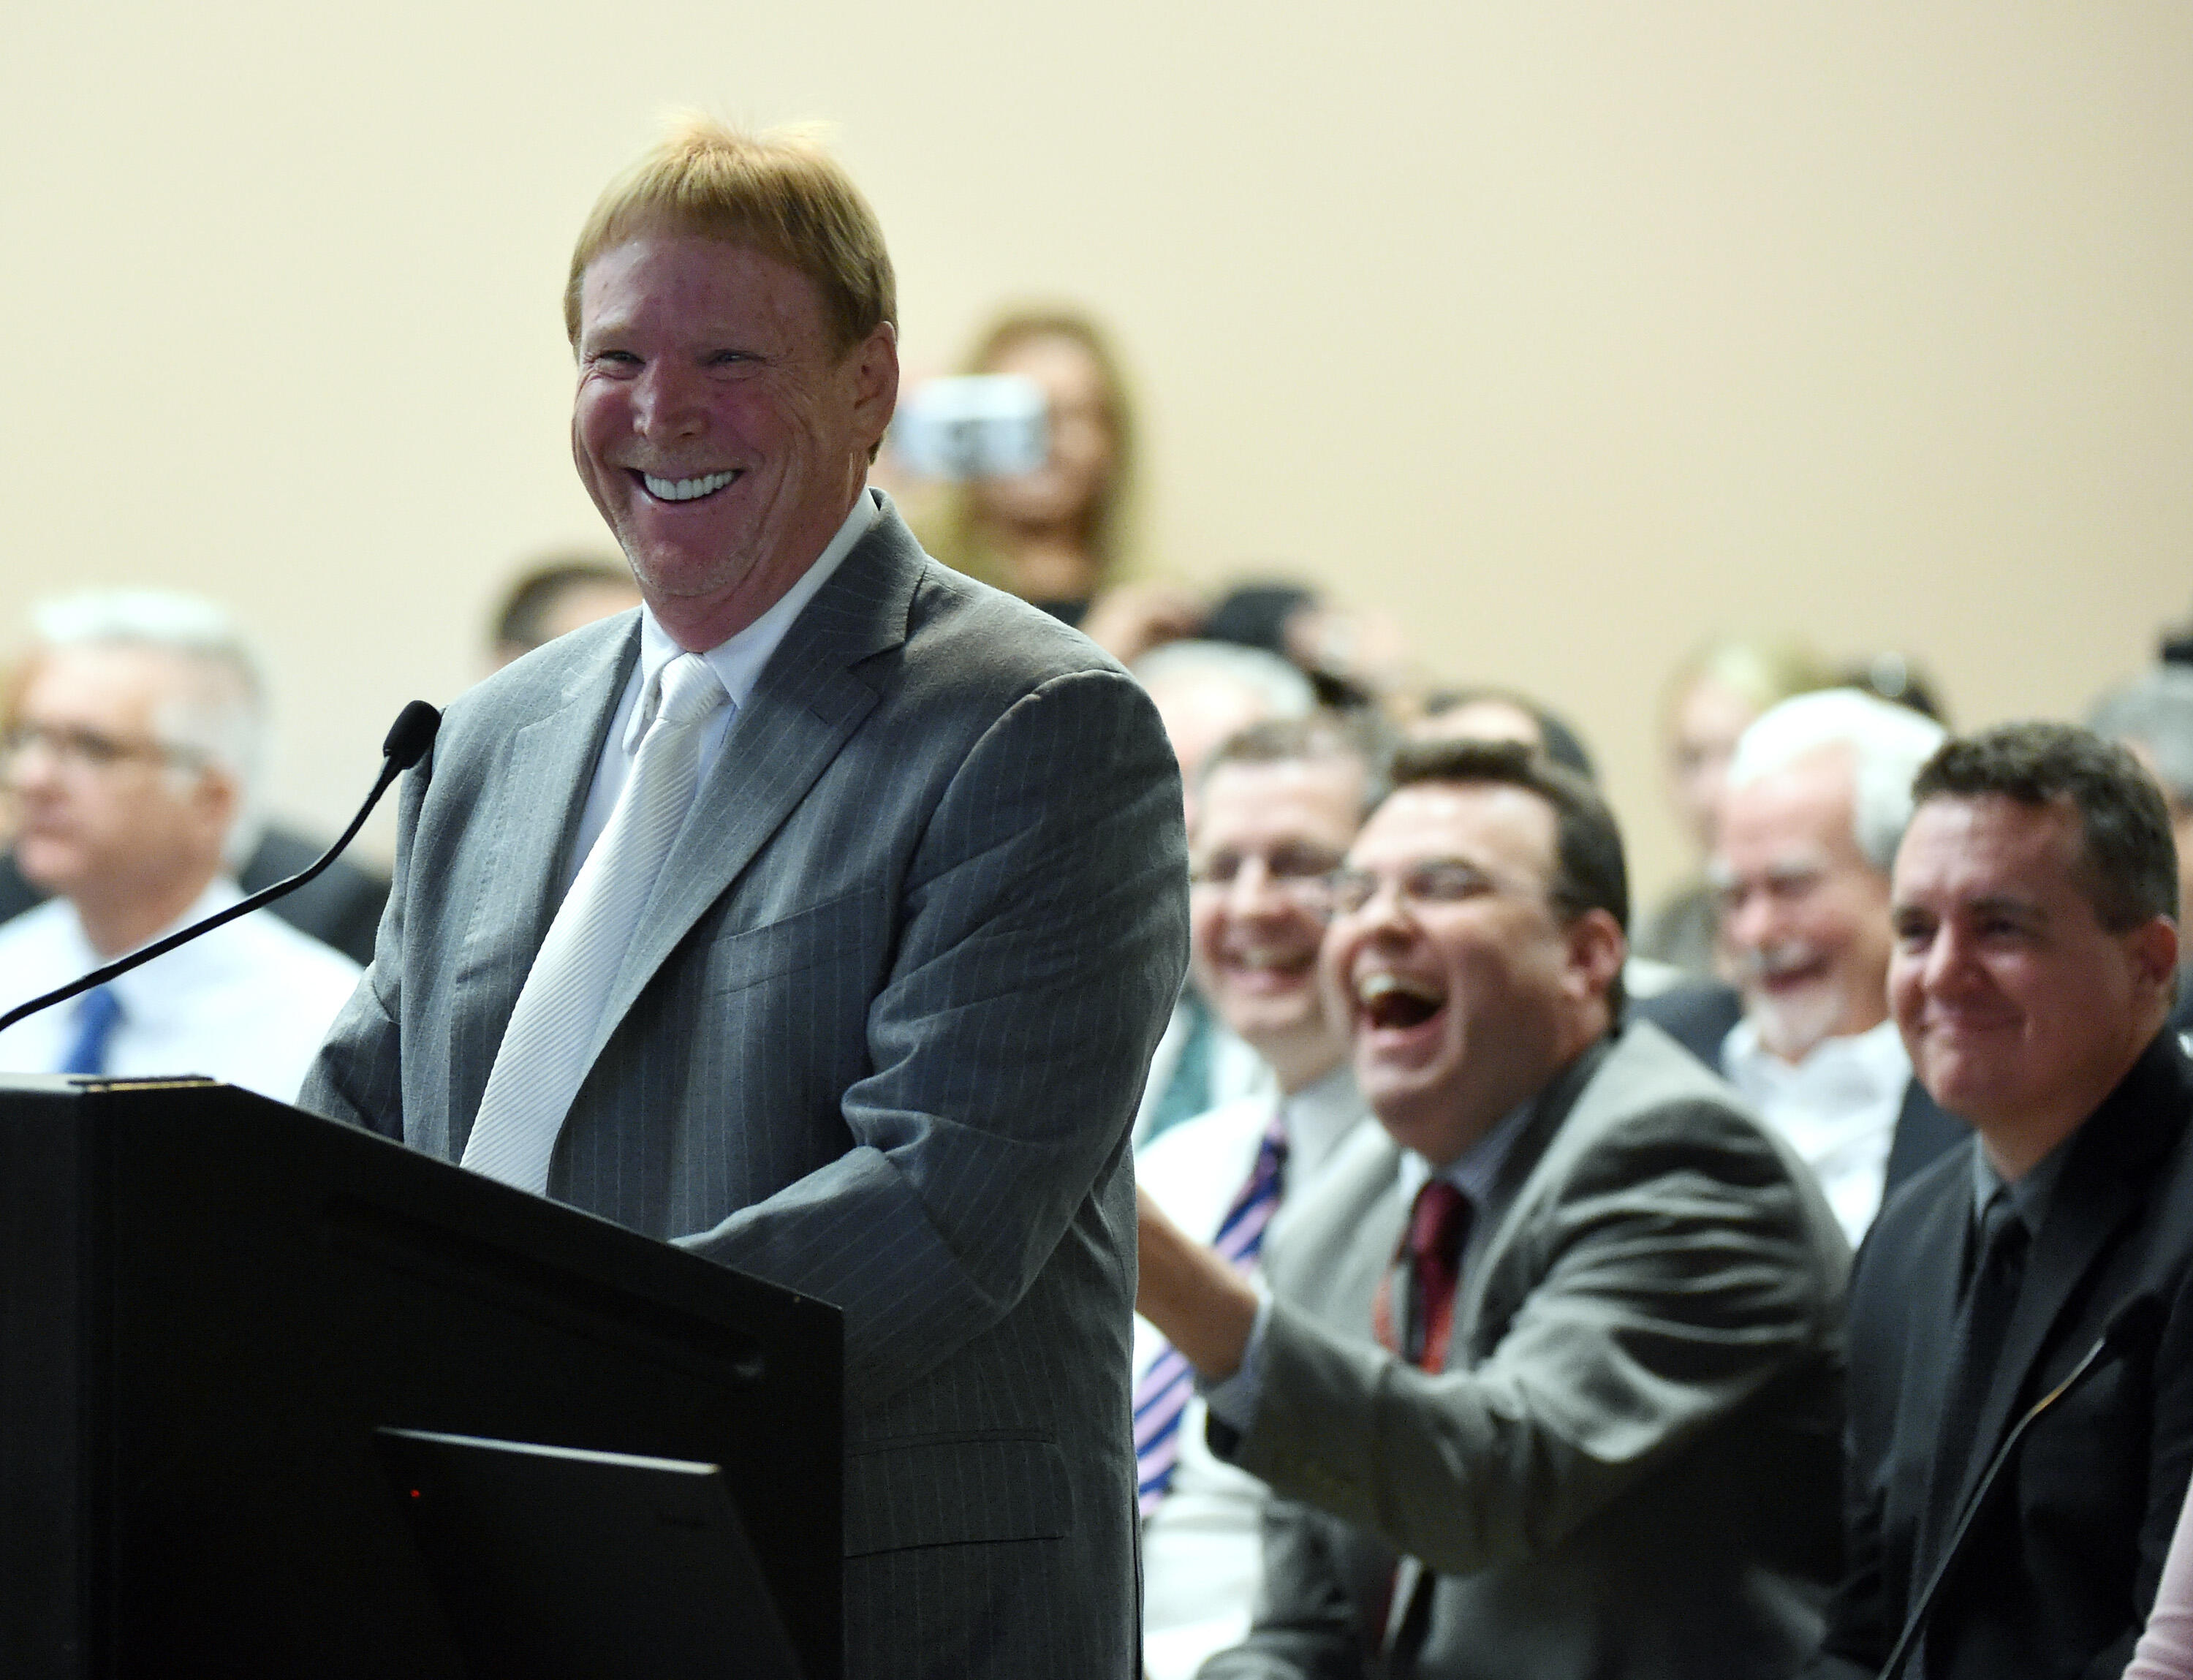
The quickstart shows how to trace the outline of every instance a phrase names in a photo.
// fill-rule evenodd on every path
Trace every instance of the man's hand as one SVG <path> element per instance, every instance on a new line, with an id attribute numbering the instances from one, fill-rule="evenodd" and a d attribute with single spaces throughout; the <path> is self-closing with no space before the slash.
<path id="1" fill-rule="evenodd" d="M 1136 1310 L 1158 1328 L 1205 1379 L 1222 1381 L 1238 1372 L 1257 1316 L 1259 1301 L 1256 1292 L 1218 1254 L 1188 1237 L 1139 1186 L 1137 1190 L 1139 1264 Z"/>

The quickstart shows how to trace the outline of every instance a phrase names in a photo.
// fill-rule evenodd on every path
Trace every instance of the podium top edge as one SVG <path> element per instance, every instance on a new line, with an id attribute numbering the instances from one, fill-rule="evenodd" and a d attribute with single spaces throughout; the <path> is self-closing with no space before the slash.
<path id="1" fill-rule="evenodd" d="M 136 1077 L 112 1077 L 94 1075 L 8 1073 L 0 1075 L 0 1095 L 14 1092 L 50 1096 L 135 1091 L 218 1088 L 223 1082 L 204 1075 L 191 1075 Z"/>

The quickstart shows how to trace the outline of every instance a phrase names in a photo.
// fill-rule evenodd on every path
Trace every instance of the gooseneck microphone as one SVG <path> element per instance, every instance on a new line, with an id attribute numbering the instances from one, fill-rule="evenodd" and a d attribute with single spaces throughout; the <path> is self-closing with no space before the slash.
<path id="1" fill-rule="evenodd" d="M 427 702 L 414 700 L 402 710 L 383 741 L 384 761 L 377 781 L 351 823 L 332 846 L 307 868 L 160 940 L 134 951 L 66 984 L 0 1015 L 0 1032 L 32 1015 L 106 983 L 220 926 L 266 905 L 306 884 L 324 871 L 351 843 L 391 783 L 424 757 L 434 741 L 441 714 Z"/>
<path id="2" fill-rule="evenodd" d="M 2126 1356 L 2160 1332 L 2167 1313 L 2162 1303 L 2150 1293 L 2130 1298 L 2110 1316 L 2101 1334 L 2066 1377 L 2025 1412 L 1991 1458 L 1953 1528 L 1919 1600 L 1879 1671 L 1880 1680 L 1895 1680 L 1925 1626 L 1959 1548 L 2007 1461 L 2038 1419 L 2098 1371 Z"/>

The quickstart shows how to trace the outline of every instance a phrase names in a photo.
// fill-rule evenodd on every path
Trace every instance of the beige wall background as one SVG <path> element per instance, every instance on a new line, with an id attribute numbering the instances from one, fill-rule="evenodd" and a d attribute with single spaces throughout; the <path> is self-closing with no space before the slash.
<path id="1" fill-rule="evenodd" d="M 675 104 L 763 122 L 822 116 L 881 212 L 899 264 L 908 364 L 940 370 L 998 299 L 1036 293 L 1084 299 L 1114 324 L 1137 371 L 1150 447 L 1151 543 L 1164 568 L 1196 580 L 1275 564 L 1406 620 L 1434 673 L 1525 685 L 1571 714 L 1603 759 L 1647 887 L 1683 863 L 1652 752 L 1661 675 L 1709 631 L 1796 626 L 1835 653 L 1898 646 L 1932 667 L 1962 723 L 2069 712 L 2148 658 L 2158 625 L 2193 606 L 2193 9 L 2179 4 L 1442 3 L 1330 7 L 1234 0 L 1045 9 L 971 0 L 802 8 L 696 0 L 296 5 L 87 3 L 11 11 L 0 66 L 6 397 L 0 408 L 0 627 L 43 593 L 94 582 L 157 582 L 226 597 L 267 645 L 281 713 L 277 804 L 331 827 L 370 781 L 381 731 L 405 698 L 448 699 L 475 677 L 489 604 L 521 556 L 600 535 L 567 460 L 568 364 L 557 307 L 568 244 L 593 196 Z"/>

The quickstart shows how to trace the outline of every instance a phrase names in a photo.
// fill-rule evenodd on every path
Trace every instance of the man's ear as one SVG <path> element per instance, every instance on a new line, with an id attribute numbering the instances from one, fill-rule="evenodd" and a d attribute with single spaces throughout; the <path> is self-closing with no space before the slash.
<path id="1" fill-rule="evenodd" d="M 2141 982 L 2167 995 L 2178 967 L 2180 941 L 2178 926 L 2170 917 L 2155 916 L 2124 937 Z"/>
<path id="2" fill-rule="evenodd" d="M 846 358 L 854 382 L 855 412 L 861 435 L 871 452 L 879 445 L 895 411 L 899 381 L 899 368 L 895 324 L 886 320 L 879 324 L 867 336 L 847 353 Z"/>
<path id="3" fill-rule="evenodd" d="M 1617 920 L 1606 909 L 1595 908 L 1573 917 L 1566 931 L 1569 972 L 1581 998 L 1605 999 L 1628 958 L 1627 937 Z"/>
<path id="4" fill-rule="evenodd" d="M 223 848 L 240 811 L 242 791 L 239 783 L 230 771 L 216 765 L 202 769 L 190 795 L 190 805 L 203 836 L 209 840 L 216 851 Z"/>

